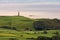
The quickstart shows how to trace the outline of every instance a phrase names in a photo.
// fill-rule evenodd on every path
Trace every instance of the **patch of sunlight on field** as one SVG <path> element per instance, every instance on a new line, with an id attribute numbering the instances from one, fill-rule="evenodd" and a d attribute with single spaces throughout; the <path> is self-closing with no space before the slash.
<path id="1" fill-rule="evenodd" d="M 6 34 L 0 33 L 0 38 L 1 36 L 4 37 L 4 36 L 7 37 L 15 37 L 17 35 L 11 34 Z"/>
<path id="2" fill-rule="evenodd" d="M 17 31 L 11 30 L 7 30 L 3 31 L 5 30 L 0 30 L 0 37 L 5 38 L 14 38 L 15 37 L 19 39 L 20 40 L 26 40 L 26 38 L 37 38 L 38 36 L 51 37 L 56 35 L 53 33 L 58 32 L 59 32 L 60 35 L 60 30 L 46 30 L 47 32 L 47 34 L 42 33 L 44 32 L 44 30 L 42 31 Z"/>

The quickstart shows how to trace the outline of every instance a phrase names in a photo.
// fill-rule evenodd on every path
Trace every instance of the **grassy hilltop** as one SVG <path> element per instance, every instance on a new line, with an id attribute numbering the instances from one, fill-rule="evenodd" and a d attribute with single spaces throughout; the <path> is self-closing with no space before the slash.
<path id="1" fill-rule="evenodd" d="M 2 26 L 15 27 L 18 29 L 16 30 L 22 30 L 26 28 L 34 29 L 31 27 L 33 26 L 32 22 L 33 24 L 33 20 L 22 16 L 0 16 L 0 28 Z"/>
<path id="2" fill-rule="evenodd" d="M 4 29 L 10 29 L 12 28 L 20 31 L 20 30 L 45 30 L 45 29 L 48 29 L 48 30 L 54 30 L 57 29 L 57 30 L 60 29 L 60 19 L 31 19 L 23 16 L 0 16 L 0 30 L 1 28 L 4 28 Z M 8 26 L 6 27 L 6 26 Z M 8 27 L 8 28 L 7 28 Z"/>

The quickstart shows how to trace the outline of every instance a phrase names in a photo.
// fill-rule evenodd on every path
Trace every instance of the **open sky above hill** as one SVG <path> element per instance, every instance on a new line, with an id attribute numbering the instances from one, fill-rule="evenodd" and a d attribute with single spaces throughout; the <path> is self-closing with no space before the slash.
<path id="1" fill-rule="evenodd" d="M 0 15 L 17 15 L 17 10 L 19 10 L 21 14 L 21 15 L 33 18 L 59 18 L 60 20 L 60 0 L 0 0 Z"/>

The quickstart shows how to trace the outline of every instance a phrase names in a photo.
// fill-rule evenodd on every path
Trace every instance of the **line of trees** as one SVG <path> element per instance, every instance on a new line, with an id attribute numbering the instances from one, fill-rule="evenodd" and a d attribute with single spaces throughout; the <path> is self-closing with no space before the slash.
<path id="1" fill-rule="evenodd" d="M 34 21 L 33 25 L 34 25 L 35 30 L 46 30 L 44 29 L 49 30 L 56 30 L 60 29 L 60 20 L 58 19 L 38 19 L 38 21 Z"/>

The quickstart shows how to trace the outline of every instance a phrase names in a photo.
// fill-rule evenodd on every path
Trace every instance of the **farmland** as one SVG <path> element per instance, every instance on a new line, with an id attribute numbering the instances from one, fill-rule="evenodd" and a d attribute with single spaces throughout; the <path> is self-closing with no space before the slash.
<path id="1" fill-rule="evenodd" d="M 51 37 L 55 35 L 54 33 L 57 32 L 59 32 L 59 36 L 60 34 L 60 30 L 47 30 L 47 34 L 43 34 L 43 31 L 21 31 L 9 30 L 0 30 L 0 39 L 6 40 L 11 38 L 15 39 L 16 37 L 16 40 L 26 40 L 28 38 L 37 38 L 39 36 Z M 36 33 L 35 34 L 35 32 L 36 32 Z"/>
<path id="2" fill-rule="evenodd" d="M 40 28 L 40 26 L 45 27 L 47 28 L 47 24 L 48 24 L 48 28 L 50 28 L 50 30 L 43 29 L 43 30 L 37 30 L 33 27 L 33 22 L 35 22 L 37 19 L 35 20 L 35 19 L 30 19 L 30 18 L 27 18 L 22 16 L 0 16 L 0 40 L 32 40 L 32 39 L 36 39 L 37 40 L 38 37 L 40 36 L 43 36 L 44 37 L 52 38 L 53 36 L 55 36 L 55 35 L 60 35 L 60 30 L 56 30 L 54 29 L 55 28 L 55 26 L 57 26 L 60 27 L 60 25 L 55 25 L 55 24 L 60 24 L 60 23 L 59 23 L 60 21 L 58 20 L 56 21 L 56 19 L 55 19 L 52 21 L 49 18 L 47 21 L 46 19 L 39 19 L 38 23 L 39 25 L 37 25 L 38 28 Z M 52 24 L 53 30 L 50 27 Z M 41 25 L 41 22 L 43 23 L 43 25 Z M 58 23 L 57 21 L 59 21 Z M 51 23 L 49 24 L 49 23 Z M 55 23 L 56 22 L 56 23 Z M 36 24 L 37 24 L 37 23 Z M 36 26 L 35 26 L 36 27 Z M 58 28 L 57 28 L 58 29 Z M 31 39 L 30 39 L 31 38 Z"/>

